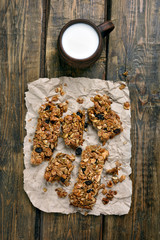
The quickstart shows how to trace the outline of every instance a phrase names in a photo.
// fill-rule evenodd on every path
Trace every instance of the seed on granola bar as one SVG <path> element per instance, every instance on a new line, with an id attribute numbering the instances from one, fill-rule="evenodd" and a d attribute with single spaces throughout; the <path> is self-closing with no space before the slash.
<path id="1" fill-rule="evenodd" d="M 92 209 L 96 201 L 96 197 L 98 193 L 100 185 L 101 174 L 103 169 L 104 164 L 109 154 L 107 150 L 96 145 L 90 145 L 92 146 L 87 146 L 85 150 L 82 153 L 82 155 L 79 170 L 78 178 L 76 183 L 75 184 L 71 194 L 69 194 L 70 202 L 70 204 L 76 207 L 87 209 Z M 96 160 L 97 158 L 98 165 L 96 164 Z"/>
<path id="2" fill-rule="evenodd" d="M 78 147 L 79 148 L 76 148 L 75 154 L 77 155 L 81 155 L 82 151 L 82 148 Z"/>
<path id="3" fill-rule="evenodd" d="M 103 145 L 107 142 L 108 139 L 112 138 L 118 134 L 123 131 L 122 124 L 118 115 L 112 110 L 111 109 L 111 102 L 108 96 L 106 95 L 100 96 L 102 95 L 96 95 L 92 100 L 94 104 L 94 106 L 88 109 L 88 114 L 89 120 L 92 124 L 94 128 L 98 131 L 98 135 Z"/>
<path id="4" fill-rule="evenodd" d="M 75 159 L 75 157 L 74 155 L 70 155 L 62 153 L 57 153 L 56 157 L 51 159 L 47 167 L 45 172 L 44 177 L 48 182 L 53 182 L 57 181 L 61 183 L 63 185 L 68 186 L 69 184 L 70 176 L 72 171 L 74 167 L 72 163 Z"/>
<path id="5" fill-rule="evenodd" d="M 85 112 L 80 110 L 77 113 L 79 114 L 74 113 L 70 115 L 65 116 L 63 120 L 62 121 L 62 136 L 64 140 L 66 145 L 69 146 L 74 149 L 78 147 L 83 144 L 83 135 L 85 119 Z M 82 150 L 77 150 L 77 153 L 80 154 L 80 151 Z"/>

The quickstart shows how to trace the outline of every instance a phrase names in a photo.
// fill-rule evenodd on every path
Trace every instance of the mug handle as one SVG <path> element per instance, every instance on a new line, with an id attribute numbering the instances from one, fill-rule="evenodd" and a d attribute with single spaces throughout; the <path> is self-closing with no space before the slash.
<path id="1" fill-rule="evenodd" d="M 115 27 L 114 24 L 110 21 L 106 21 L 101 24 L 97 26 L 100 31 L 103 38 L 109 34 Z"/>

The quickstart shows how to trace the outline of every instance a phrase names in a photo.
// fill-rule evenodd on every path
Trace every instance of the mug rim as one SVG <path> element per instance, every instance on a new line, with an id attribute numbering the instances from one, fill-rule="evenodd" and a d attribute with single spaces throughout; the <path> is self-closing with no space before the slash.
<path id="1" fill-rule="evenodd" d="M 58 46 L 59 50 L 64 56 L 64 57 L 68 58 L 72 61 L 76 61 L 78 63 L 86 62 L 97 56 L 101 50 L 102 38 L 101 33 L 97 26 L 94 23 L 87 19 L 74 19 L 76 20 L 72 20 L 68 22 L 68 23 L 64 25 L 60 32 L 59 37 L 59 44 L 57 44 L 61 46 Z M 67 54 L 64 49 L 62 43 L 62 37 L 66 29 L 72 25 L 76 24 L 79 23 L 84 23 L 89 25 L 97 32 L 99 39 L 99 43 L 97 48 L 95 52 L 90 56 L 86 58 L 80 59 L 74 58 Z"/>

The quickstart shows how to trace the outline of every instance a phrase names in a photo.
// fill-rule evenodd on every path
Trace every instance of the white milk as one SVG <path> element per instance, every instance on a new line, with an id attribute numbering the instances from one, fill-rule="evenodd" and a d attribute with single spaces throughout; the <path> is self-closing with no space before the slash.
<path id="1" fill-rule="evenodd" d="M 65 51 L 70 57 L 78 59 L 84 59 L 89 57 L 94 54 L 94 53 L 97 49 L 99 44 L 99 37 L 97 33 L 94 29 L 94 28 L 87 24 L 81 23 L 77 23 L 72 25 L 66 29 L 62 36 L 62 44 Z"/>

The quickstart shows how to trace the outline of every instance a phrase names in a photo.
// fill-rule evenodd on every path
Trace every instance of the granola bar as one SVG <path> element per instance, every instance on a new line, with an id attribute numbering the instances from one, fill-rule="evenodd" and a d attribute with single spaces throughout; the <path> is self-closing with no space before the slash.
<path id="1" fill-rule="evenodd" d="M 75 159 L 75 157 L 72 153 L 72 155 L 70 155 L 62 153 L 58 153 L 55 158 L 52 158 L 49 163 L 47 167 L 45 172 L 44 177 L 48 182 L 53 182 L 57 181 L 61 183 L 63 185 L 68 186 L 69 184 L 70 176 L 72 171 L 74 167 L 72 163 Z"/>
<path id="2" fill-rule="evenodd" d="M 100 184 L 101 175 L 103 168 L 105 162 L 109 154 L 107 150 L 96 145 L 90 145 L 92 146 L 87 146 L 85 150 L 82 153 L 82 158 L 80 164 L 78 178 L 76 183 L 75 184 L 71 194 L 69 196 L 70 200 L 70 204 L 76 207 L 87 209 L 92 209 L 92 208 L 96 201 L 96 196 L 98 193 L 99 188 Z"/>
<path id="3" fill-rule="evenodd" d="M 111 109 L 111 103 L 112 103 L 107 95 L 99 96 L 101 95 L 96 95 L 95 97 L 91 99 L 94 103 L 94 106 L 88 109 L 88 112 L 89 120 L 97 130 L 98 131 L 98 135 L 103 145 L 106 143 L 109 138 L 112 138 L 118 134 L 123 131 L 122 124 L 120 120 L 120 117 L 112 110 Z"/>
<path id="4" fill-rule="evenodd" d="M 37 125 L 34 138 L 33 141 L 33 150 L 31 156 L 31 163 L 34 165 L 38 165 L 42 163 L 42 161 L 46 160 L 50 160 L 51 157 L 56 146 L 57 146 L 58 138 L 60 134 L 60 117 L 62 116 L 63 112 L 63 108 L 58 107 L 54 104 L 51 102 L 47 102 L 40 107 L 39 112 L 39 116 Z"/>
<path id="5" fill-rule="evenodd" d="M 74 113 L 70 115 L 65 116 L 62 122 L 62 132 L 63 132 L 62 136 L 64 140 L 66 145 L 69 146 L 74 149 L 83 144 L 83 135 L 85 120 L 85 112 L 80 110 L 76 113 Z"/>

